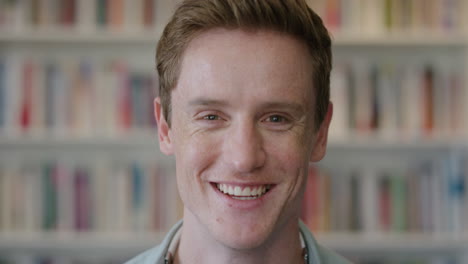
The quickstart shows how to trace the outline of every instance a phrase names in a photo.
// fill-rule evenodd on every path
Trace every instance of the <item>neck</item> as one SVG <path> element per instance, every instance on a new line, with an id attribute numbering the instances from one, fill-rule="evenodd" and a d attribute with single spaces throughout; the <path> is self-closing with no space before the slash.
<path id="1" fill-rule="evenodd" d="M 204 263 L 208 264 L 215 263 L 224 263 L 235 264 L 239 263 L 246 264 L 262 263 L 269 264 L 278 264 L 282 263 L 303 264 L 304 260 L 302 254 L 302 249 L 299 236 L 299 230 L 298 219 L 293 219 L 287 223 L 279 230 L 275 230 L 271 236 L 261 245 L 255 248 L 243 249 L 238 249 L 230 247 L 215 239 L 204 226 L 199 223 L 198 219 L 187 210 L 185 210 L 180 243 L 175 258 L 175 263 L 179 264 L 196 263 Z"/>

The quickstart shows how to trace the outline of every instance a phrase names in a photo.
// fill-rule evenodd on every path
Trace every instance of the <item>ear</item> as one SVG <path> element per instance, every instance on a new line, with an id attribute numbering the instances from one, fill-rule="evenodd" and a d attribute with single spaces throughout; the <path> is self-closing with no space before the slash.
<path id="1" fill-rule="evenodd" d="M 313 162 L 318 162 L 318 161 L 322 160 L 325 155 L 326 151 L 328 136 L 328 132 L 333 113 L 333 106 L 332 102 L 329 102 L 329 105 L 325 117 L 320 126 L 318 131 L 314 142 L 312 143 L 314 144 L 310 161 Z"/>
<path id="2" fill-rule="evenodd" d="M 157 125 L 158 133 L 159 144 L 161 152 L 162 152 L 167 155 L 172 155 L 173 153 L 173 147 L 171 137 L 171 130 L 169 126 L 167 121 L 164 116 L 162 107 L 160 97 L 157 97 L 154 101 L 154 113 Z"/>

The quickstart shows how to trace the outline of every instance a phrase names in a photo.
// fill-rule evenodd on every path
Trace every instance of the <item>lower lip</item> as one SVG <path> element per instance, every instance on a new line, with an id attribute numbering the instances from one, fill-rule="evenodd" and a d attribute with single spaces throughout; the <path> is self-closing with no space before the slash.
<path id="1" fill-rule="evenodd" d="M 269 191 L 264 194 L 261 196 L 255 199 L 245 200 L 236 199 L 220 191 L 216 186 L 216 184 L 212 183 L 211 184 L 211 185 L 218 196 L 220 196 L 220 199 L 226 203 L 227 203 L 227 206 L 232 208 L 246 210 L 251 210 L 260 207 L 267 200 L 271 193 L 274 188 L 272 186 Z"/>

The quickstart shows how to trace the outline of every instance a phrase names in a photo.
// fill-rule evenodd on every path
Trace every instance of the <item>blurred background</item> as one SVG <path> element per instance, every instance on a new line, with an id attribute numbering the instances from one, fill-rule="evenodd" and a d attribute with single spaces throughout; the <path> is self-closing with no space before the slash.
<path id="1" fill-rule="evenodd" d="M 164 26 L 178 1 L 162 0 L 0 0 L 0 263 L 119 263 L 157 244 L 168 230 L 181 216 L 181 207 L 174 180 L 174 160 L 159 153 L 151 103 L 157 92 L 157 78 L 154 68 L 155 46 Z M 327 156 L 321 163 L 311 164 L 302 220 L 315 232 L 321 243 L 340 252 L 357 263 L 392 264 L 468 264 L 468 197 L 466 188 L 468 139 L 466 64 L 468 60 L 468 0 L 307 0 L 311 7 L 321 15 L 333 38 L 334 66 L 332 73 L 331 90 L 334 112 Z"/>

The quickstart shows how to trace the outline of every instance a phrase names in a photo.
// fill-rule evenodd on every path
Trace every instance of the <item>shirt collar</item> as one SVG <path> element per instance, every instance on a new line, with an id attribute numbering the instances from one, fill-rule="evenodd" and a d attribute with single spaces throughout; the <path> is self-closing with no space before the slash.
<path id="1" fill-rule="evenodd" d="M 165 264 L 172 264 L 174 260 L 175 254 L 177 250 L 180 240 L 181 233 L 181 229 L 180 227 L 174 235 L 169 245 L 169 247 L 165 257 Z"/>
<path id="2" fill-rule="evenodd" d="M 169 245 L 168 250 L 165 257 L 165 264 L 173 264 L 175 255 L 180 241 L 181 232 L 181 228 L 179 228 L 174 235 Z M 301 244 L 302 250 L 302 254 L 304 259 L 304 263 L 308 263 L 309 254 L 308 253 L 308 249 L 304 238 L 302 233 L 300 232 L 299 231 L 299 236 Z"/>

